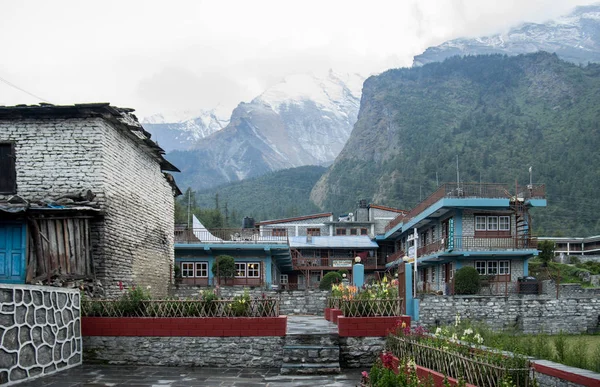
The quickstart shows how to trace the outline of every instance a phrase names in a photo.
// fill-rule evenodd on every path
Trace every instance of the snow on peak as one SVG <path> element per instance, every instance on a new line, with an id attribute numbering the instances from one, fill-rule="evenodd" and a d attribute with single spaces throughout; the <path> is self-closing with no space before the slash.
<path id="1" fill-rule="evenodd" d="M 338 74 L 330 70 L 326 75 L 304 74 L 296 74 L 285 77 L 283 81 L 271 87 L 261 94 L 257 99 L 277 110 L 282 105 L 293 103 L 300 103 L 306 101 L 311 101 L 318 105 L 327 108 L 334 104 L 343 102 L 348 96 L 349 93 L 352 98 L 360 99 L 364 77 L 357 74 Z"/>

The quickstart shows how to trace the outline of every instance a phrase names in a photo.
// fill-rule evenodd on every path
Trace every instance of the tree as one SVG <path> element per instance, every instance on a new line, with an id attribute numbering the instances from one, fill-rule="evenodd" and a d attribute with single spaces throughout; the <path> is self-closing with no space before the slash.
<path id="1" fill-rule="evenodd" d="M 234 257 L 227 255 L 220 255 L 216 257 L 216 261 L 212 268 L 212 272 L 216 277 L 225 278 L 233 278 L 235 275 L 235 264 Z"/>
<path id="2" fill-rule="evenodd" d="M 551 262 L 554 256 L 554 253 L 555 245 L 554 241 L 546 240 L 538 242 L 538 249 L 540 250 L 539 257 L 543 264 L 543 266 L 547 266 L 549 262 Z"/>

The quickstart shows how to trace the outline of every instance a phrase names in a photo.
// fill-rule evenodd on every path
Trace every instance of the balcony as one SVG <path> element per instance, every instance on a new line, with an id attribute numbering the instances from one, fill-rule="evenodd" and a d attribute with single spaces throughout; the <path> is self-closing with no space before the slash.
<path id="1" fill-rule="evenodd" d="M 445 251 L 451 248 L 454 251 L 497 251 L 536 250 L 538 241 L 536 237 L 487 237 L 483 238 L 467 236 L 468 237 L 458 236 L 453 237 L 453 246 L 451 246 L 450 241 L 446 239 L 435 241 L 424 246 L 419 247 L 417 252 L 419 257 L 430 255 L 441 251 Z"/>
<path id="2" fill-rule="evenodd" d="M 332 256 L 325 258 L 314 257 L 296 256 L 292 257 L 293 266 L 295 270 L 332 270 L 346 269 L 351 270 L 354 259 L 345 255 L 341 256 Z M 367 270 L 373 270 L 383 268 L 381 263 L 378 267 L 377 256 L 373 256 L 362 260 L 361 262 Z"/>
<path id="3" fill-rule="evenodd" d="M 500 184 L 476 183 L 446 183 L 438 188 L 437 190 L 411 210 L 405 215 L 400 215 L 390 222 L 385 229 L 386 233 L 400 223 L 409 221 L 438 201 L 443 198 L 504 198 L 508 199 L 514 196 L 510 193 L 508 185 Z M 541 198 L 545 198 L 545 185 L 533 185 L 531 188 L 525 187 L 517 196 L 524 199 Z"/>
<path id="4" fill-rule="evenodd" d="M 237 244 L 259 244 L 263 243 L 276 244 L 288 244 L 288 239 L 287 235 L 282 235 L 275 230 L 263 230 L 262 232 L 257 229 L 213 229 L 209 231 L 205 228 L 198 229 L 175 229 L 175 243 L 194 244 Z"/>

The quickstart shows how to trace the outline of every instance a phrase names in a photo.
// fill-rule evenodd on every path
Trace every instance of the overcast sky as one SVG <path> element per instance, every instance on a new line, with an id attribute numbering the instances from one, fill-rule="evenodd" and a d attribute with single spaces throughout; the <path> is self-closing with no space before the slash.
<path id="1" fill-rule="evenodd" d="M 595 2 L 582 0 L 451 0 L 331 1 L 327 0 L 227 1 L 79 1 L 32 1 L 0 0 L 0 78 L 36 96 L 56 104 L 87 102 L 110 102 L 115 105 L 135 108 L 141 117 L 160 112 L 219 108 L 229 111 L 241 101 L 248 101 L 285 76 L 293 73 L 322 72 L 331 68 L 338 72 L 354 72 L 367 75 L 393 68 L 411 66 L 413 57 L 429 47 L 457 37 L 487 35 L 500 32 L 527 21 L 541 22 L 569 12 L 573 7 Z M 0 105 L 28 104 L 40 102 L 36 98 L 0 81 Z"/>

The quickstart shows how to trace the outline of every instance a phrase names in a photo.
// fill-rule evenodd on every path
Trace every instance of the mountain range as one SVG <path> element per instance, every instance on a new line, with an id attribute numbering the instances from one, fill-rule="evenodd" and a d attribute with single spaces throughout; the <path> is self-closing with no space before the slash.
<path id="1" fill-rule="evenodd" d="M 356 74 L 342 75 L 330 71 L 324 76 L 300 74 L 288 77 L 280 83 L 268 89 L 249 103 L 240 103 L 234 110 L 226 127 L 193 143 L 189 150 L 174 150 L 167 155 L 168 159 L 180 168 L 182 172 L 177 181 L 187 188 L 203 189 L 264 174 L 271 171 L 308 165 L 329 165 L 344 146 L 356 121 L 360 102 L 361 89 L 364 78 Z"/>
<path id="2" fill-rule="evenodd" d="M 473 38 L 462 38 L 448 41 L 438 46 L 429 48 L 423 53 L 414 57 L 413 65 L 418 66 L 430 63 L 442 61 L 447 58 L 458 55 L 480 55 L 497 53 L 502 54 L 513 55 L 543 51 L 554 53 L 564 60 L 579 64 L 586 64 L 590 62 L 600 62 L 600 5 L 579 6 L 568 15 L 543 23 L 526 23 L 511 29 L 506 33 L 483 37 Z"/>

